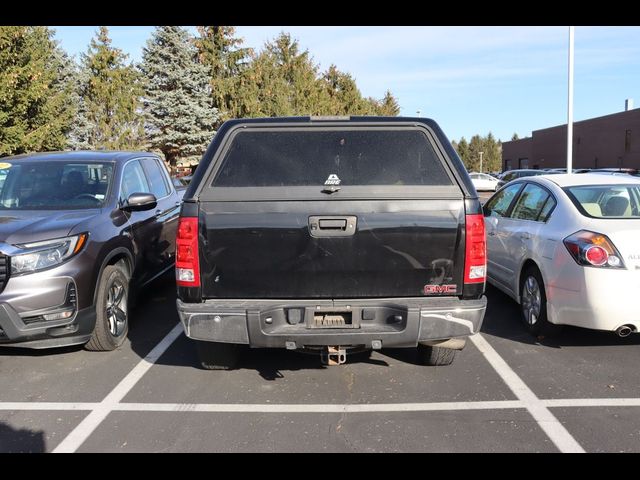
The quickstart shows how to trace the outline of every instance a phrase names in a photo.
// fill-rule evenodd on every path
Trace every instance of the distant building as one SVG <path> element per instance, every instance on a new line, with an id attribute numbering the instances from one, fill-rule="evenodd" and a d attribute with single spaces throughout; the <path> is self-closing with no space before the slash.
<path id="1" fill-rule="evenodd" d="M 640 169 L 640 109 L 631 109 L 622 112 L 577 122 L 573 125 L 573 168 L 581 168 L 631 167 Z M 502 163 L 503 171 L 512 169 L 529 168 L 540 169 L 566 167 L 567 141 L 567 124 L 531 132 L 532 137 L 502 143 Z M 625 107 L 632 108 L 632 103 L 628 100 Z"/>

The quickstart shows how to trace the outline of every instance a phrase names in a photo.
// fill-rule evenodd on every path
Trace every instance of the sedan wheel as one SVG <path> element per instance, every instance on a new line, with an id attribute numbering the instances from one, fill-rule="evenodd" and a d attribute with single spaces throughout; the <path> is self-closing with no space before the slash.
<path id="1" fill-rule="evenodd" d="M 547 320 L 547 306 L 545 288 L 541 274 L 537 267 L 531 265 L 521 274 L 520 299 L 523 322 L 530 333 L 536 336 L 551 336 L 557 334 L 561 328 L 558 325 L 552 324 Z"/>
<path id="2" fill-rule="evenodd" d="M 533 276 L 528 276 L 525 281 L 521 299 L 523 315 L 527 323 L 531 326 L 536 324 L 540 315 L 541 305 L 540 287 L 535 277 Z"/>

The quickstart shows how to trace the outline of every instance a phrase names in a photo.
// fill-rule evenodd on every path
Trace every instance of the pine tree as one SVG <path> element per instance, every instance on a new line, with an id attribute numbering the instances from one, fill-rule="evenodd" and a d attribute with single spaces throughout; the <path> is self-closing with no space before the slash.
<path id="1" fill-rule="evenodd" d="M 220 116 L 215 126 L 217 129 L 224 120 L 240 117 L 241 105 L 242 100 L 239 96 L 240 87 L 246 81 L 243 77 L 253 56 L 253 49 L 241 47 L 244 39 L 235 37 L 235 28 L 230 26 L 198 26 L 199 37 L 194 40 L 199 53 L 199 60 L 210 69 L 211 78 L 210 78 L 212 106 L 218 109 Z"/>
<path id="2" fill-rule="evenodd" d="M 514 133 L 512 136 L 511 141 L 519 140 L 519 137 L 517 133 Z"/>
<path id="3" fill-rule="evenodd" d="M 219 120 L 218 110 L 212 106 L 210 84 L 211 74 L 208 68 L 197 60 L 198 51 L 191 41 L 187 31 L 177 26 L 160 26 L 156 28 L 143 51 L 143 61 L 140 68 L 145 78 L 144 108 L 147 132 L 152 147 L 161 151 L 170 164 L 174 165 L 179 161 L 197 161 L 204 151 L 215 133 L 215 125 Z"/>
<path id="4" fill-rule="evenodd" d="M 384 97 L 379 103 L 378 114 L 382 116 L 397 116 L 400 112 L 400 107 L 397 100 L 393 95 L 390 90 L 387 90 Z"/>
<path id="5" fill-rule="evenodd" d="M 140 98 L 142 91 L 140 76 L 132 64 L 126 66 L 127 55 L 117 48 L 112 47 L 107 27 L 101 26 L 95 38 L 91 40 L 87 53 L 82 55 L 82 70 L 79 78 L 80 88 L 79 121 L 71 139 L 75 146 L 119 150 L 133 150 L 142 148 L 144 141 L 144 134 Z"/>
<path id="6" fill-rule="evenodd" d="M 462 137 L 459 142 L 457 146 L 457 150 L 458 154 L 465 165 L 465 166 L 469 165 L 470 152 L 469 151 L 469 145 L 465 137 Z"/>
<path id="7" fill-rule="evenodd" d="M 59 48 L 53 38 L 53 31 L 45 27 L 17 26 L 0 26 L 0 156 L 36 151 L 59 150 L 64 148 L 75 112 L 72 97 L 72 87 L 68 75 L 69 59 Z"/>
<path id="8" fill-rule="evenodd" d="M 501 155 L 502 155 L 501 142 L 495 138 L 491 132 L 483 139 L 484 146 L 483 155 L 483 171 L 493 171 L 500 170 L 502 162 Z"/>
<path id="9" fill-rule="evenodd" d="M 364 100 L 353 78 L 350 74 L 341 72 L 333 63 L 323 75 L 323 79 L 325 87 L 330 97 L 333 111 L 330 113 L 336 115 L 359 115 L 374 114 L 374 111 L 377 106 L 373 102 Z"/>

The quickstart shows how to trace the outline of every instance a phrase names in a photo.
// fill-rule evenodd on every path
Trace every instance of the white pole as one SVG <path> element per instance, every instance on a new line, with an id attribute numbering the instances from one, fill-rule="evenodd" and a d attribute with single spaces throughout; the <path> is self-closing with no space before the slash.
<path id="1" fill-rule="evenodd" d="M 568 82 L 568 109 L 567 132 L 567 173 L 572 174 L 572 150 L 573 128 L 573 92 L 574 70 L 574 26 L 569 26 L 569 37 Z"/>

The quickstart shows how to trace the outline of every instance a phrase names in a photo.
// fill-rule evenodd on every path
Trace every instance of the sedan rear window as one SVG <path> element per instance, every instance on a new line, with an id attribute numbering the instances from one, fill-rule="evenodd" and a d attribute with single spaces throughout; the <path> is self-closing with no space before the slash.
<path id="1" fill-rule="evenodd" d="M 425 134 L 421 131 L 407 130 L 356 129 L 352 130 L 293 129 L 274 131 L 247 131 L 236 134 L 212 186 L 225 187 L 269 187 L 273 186 L 370 185 L 453 185 L 451 180 Z"/>
<path id="2" fill-rule="evenodd" d="M 577 186 L 565 188 L 565 191 L 581 213 L 586 216 L 596 218 L 640 218 L 640 185 L 591 185 L 589 186 Z"/>

